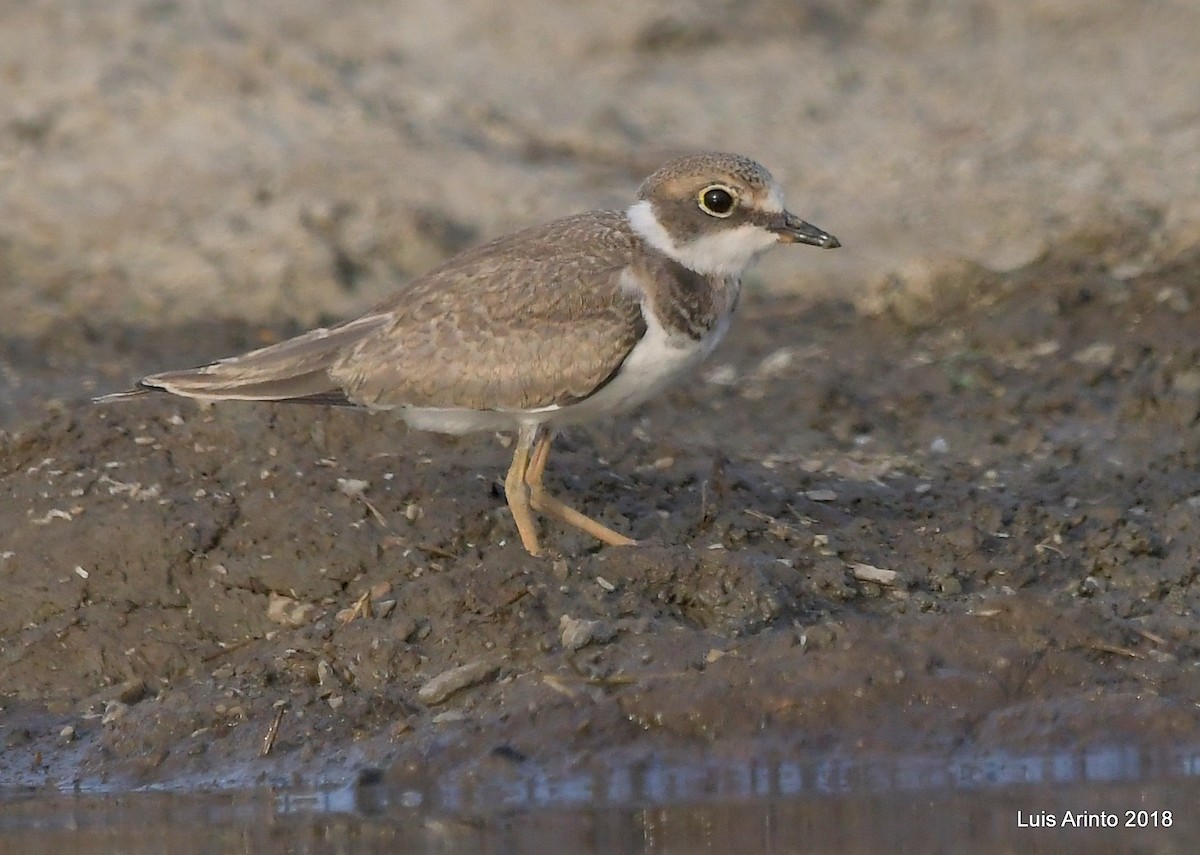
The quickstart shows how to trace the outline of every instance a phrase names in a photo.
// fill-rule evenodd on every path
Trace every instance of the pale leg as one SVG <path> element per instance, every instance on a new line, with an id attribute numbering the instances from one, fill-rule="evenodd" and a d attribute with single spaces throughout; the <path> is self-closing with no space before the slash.
<path id="1" fill-rule="evenodd" d="M 522 426 L 518 434 L 513 460 L 505 480 L 505 489 L 506 499 L 511 511 L 524 547 L 530 555 L 537 556 L 541 554 L 534 522 L 530 507 L 531 490 L 526 481 L 530 460 L 530 449 L 537 435 L 537 426 Z"/>
<path id="2" fill-rule="evenodd" d="M 536 510 L 554 517 L 591 535 L 606 544 L 618 546 L 636 545 L 635 541 L 601 524 L 550 495 L 545 491 L 542 480 L 554 432 L 540 428 L 532 438 L 533 446 L 532 457 L 524 473 L 524 481 L 527 488 L 528 503 Z M 510 469 L 509 478 L 513 475 Z"/>

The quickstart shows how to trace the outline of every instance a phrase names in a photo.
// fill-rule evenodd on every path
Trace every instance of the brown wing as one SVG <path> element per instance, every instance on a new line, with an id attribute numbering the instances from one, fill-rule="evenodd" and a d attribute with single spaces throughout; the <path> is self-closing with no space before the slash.
<path id="1" fill-rule="evenodd" d="M 518 410 L 566 404 L 587 397 L 610 380 L 645 331 L 639 298 L 622 287 L 621 276 L 632 258 L 635 242 L 620 212 L 584 214 L 506 237 L 460 256 L 415 282 L 375 310 L 391 314 L 391 321 L 342 352 L 330 372 L 352 402 L 374 407 L 415 406 Z"/>

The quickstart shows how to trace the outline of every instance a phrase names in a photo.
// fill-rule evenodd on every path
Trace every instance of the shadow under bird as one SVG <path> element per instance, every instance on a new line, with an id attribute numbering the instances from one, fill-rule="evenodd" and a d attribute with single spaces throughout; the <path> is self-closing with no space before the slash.
<path id="1" fill-rule="evenodd" d="M 416 279 L 361 317 L 198 368 L 147 375 L 136 389 L 96 399 L 108 401 L 158 390 L 194 399 L 304 402 L 394 412 L 413 428 L 452 434 L 486 431 L 516 431 L 518 442 L 505 481 L 506 498 L 525 549 L 534 556 L 542 554 L 532 511 L 556 518 L 614 546 L 635 542 L 551 496 L 543 486 L 543 475 L 554 434 L 562 426 L 628 410 L 653 397 L 707 356 L 725 333 L 739 297 L 742 273 L 765 251 L 780 243 L 803 243 L 825 248 L 839 247 L 838 239 L 785 210 L 780 187 L 763 166 L 738 154 L 702 153 L 674 159 L 648 177 L 627 210 L 582 213 L 508 235 L 463 253 Z"/>

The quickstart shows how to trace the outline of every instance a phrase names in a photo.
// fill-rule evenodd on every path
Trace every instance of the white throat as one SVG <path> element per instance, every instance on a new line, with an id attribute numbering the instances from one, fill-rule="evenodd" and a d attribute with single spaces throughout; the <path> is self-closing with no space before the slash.
<path id="1" fill-rule="evenodd" d="M 683 243 L 677 242 L 663 226 L 657 217 L 649 200 L 640 200 L 631 206 L 626 213 L 631 229 L 650 245 L 685 267 L 701 275 L 739 278 L 757 259 L 761 254 L 778 243 L 778 237 L 765 229 L 749 224 L 704 235 Z"/>

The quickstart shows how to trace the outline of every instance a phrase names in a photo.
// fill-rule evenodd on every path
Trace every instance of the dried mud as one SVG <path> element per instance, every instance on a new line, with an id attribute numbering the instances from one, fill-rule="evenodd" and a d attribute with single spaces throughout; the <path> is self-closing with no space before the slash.
<path id="1" fill-rule="evenodd" d="M 50 340 L 8 343 L 8 373 L 29 387 L 45 377 L 63 401 L 11 419 L 0 447 L 0 736 L 0 784 L 125 785 L 343 781 L 377 768 L 388 778 L 507 767 L 531 759 L 549 765 L 667 753 L 950 752 L 995 748 L 1037 750 L 1111 743 L 1178 745 L 1200 733 L 1200 525 L 1200 252 L 1140 265 L 1145 239 L 1104 256 L 1093 235 L 1010 275 L 957 266 L 900 280 L 860 301 L 749 296 L 728 341 L 693 380 L 633 416 L 571 432 L 556 445 L 547 481 L 585 511 L 644 542 L 636 548 L 605 548 L 550 523 L 543 538 L 558 557 L 533 559 L 522 550 L 501 492 L 508 451 L 492 437 L 453 439 L 413 432 L 386 418 L 315 408 L 229 404 L 205 407 L 159 395 L 107 407 L 86 403 L 88 388 L 118 389 L 139 371 L 201 361 L 294 330 L 254 330 L 234 323 L 153 332 L 65 325 Z"/>

